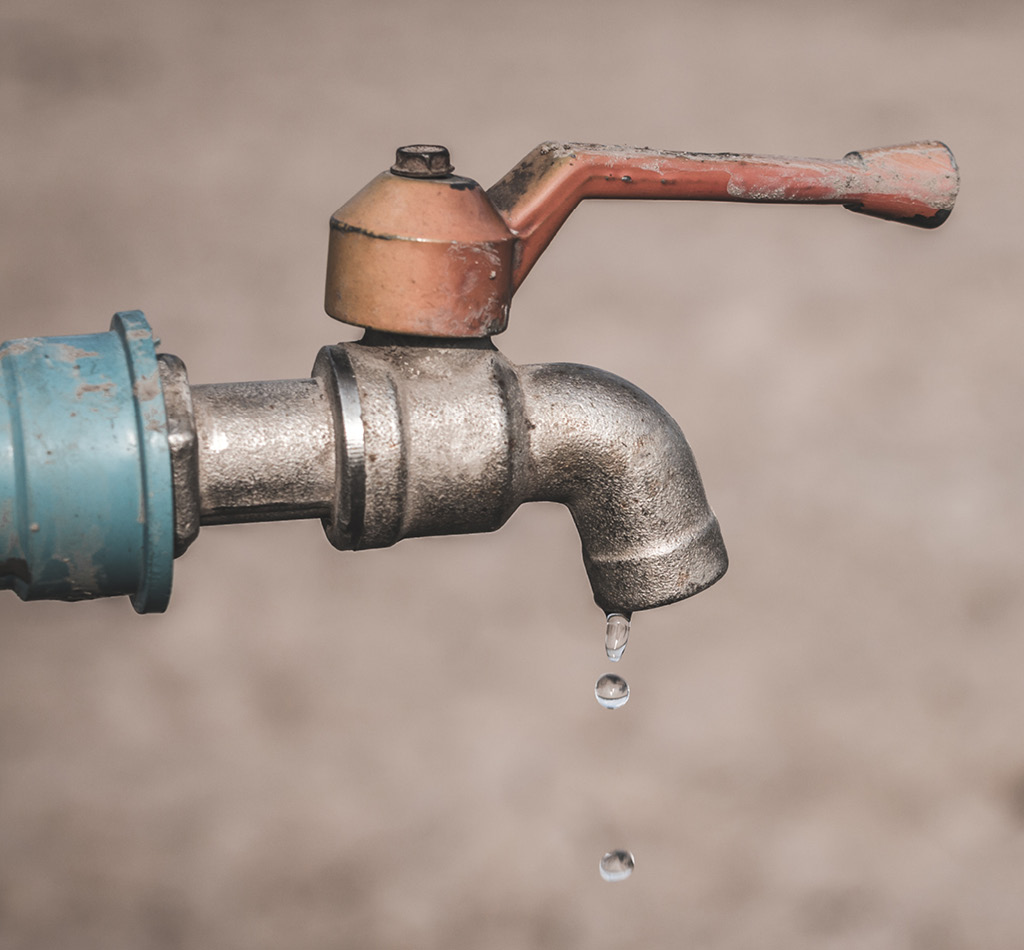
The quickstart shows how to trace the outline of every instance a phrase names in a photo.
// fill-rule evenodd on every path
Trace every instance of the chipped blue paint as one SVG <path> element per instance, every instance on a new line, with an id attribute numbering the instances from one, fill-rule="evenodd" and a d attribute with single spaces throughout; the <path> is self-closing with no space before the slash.
<path id="1" fill-rule="evenodd" d="M 12 340 L 0 346 L 0 589 L 12 589 L 23 599 L 79 600 L 127 593 L 138 613 L 164 611 L 170 595 L 173 558 L 173 494 L 165 408 L 151 331 L 141 311 L 116 313 L 106 334 Z"/>

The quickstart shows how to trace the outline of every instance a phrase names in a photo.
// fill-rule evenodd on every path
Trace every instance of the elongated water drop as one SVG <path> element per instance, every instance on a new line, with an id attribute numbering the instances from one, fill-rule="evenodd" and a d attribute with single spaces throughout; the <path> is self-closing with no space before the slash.
<path id="1" fill-rule="evenodd" d="M 626 879 L 632 874 L 635 864 L 633 856 L 628 850 L 615 850 L 605 854 L 600 862 L 599 869 L 603 879 L 610 882 L 618 882 Z"/>
<path id="2" fill-rule="evenodd" d="M 608 613 L 607 620 L 605 646 L 607 658 L 613 662 L 618 662 L 624 651 L 628 640 L 630 629 L 630 616 L 620 613 Z"/>
<path id="3" fill-rule="evenodd" d="M 627 702 L 629 697 L 629 687 L 624 678 L 608 672 L 600 677 L 595 686 L 595 694 L 599 703 L 606 708 L 611 709 L 619 708 Z"/>

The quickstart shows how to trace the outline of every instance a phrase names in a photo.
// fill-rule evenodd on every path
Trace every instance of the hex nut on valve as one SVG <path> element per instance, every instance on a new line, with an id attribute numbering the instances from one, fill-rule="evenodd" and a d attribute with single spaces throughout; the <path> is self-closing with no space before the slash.
<path id="1" fill-rule="evenodd" d="M 411 145 L 398 148 L 396 152 L 396 160 L 390 169 L 392 173 L 403 177 L 418 178 L 443 178 L 451 174 L 453 170 L 448 149 L 437 145 Z"/>

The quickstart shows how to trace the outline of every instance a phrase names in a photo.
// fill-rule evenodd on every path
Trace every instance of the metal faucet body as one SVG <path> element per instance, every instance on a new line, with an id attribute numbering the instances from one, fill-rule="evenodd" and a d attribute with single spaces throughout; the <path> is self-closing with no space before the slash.
<path id="1" fill-rule="evenodd" d="M 587 366 L 556 364 L 516 367 L 487 340 L 407 339 L 371 332 L 360 342 L 322 348 L 310 379 L 190 387 L 191 413 L 181 399 L 169 409 L 173 428 L 184 433 L 175 461 L 176 496 L 194 499 L 190 525 L 321 516 L 330 542 L 342 550 L 388 547 L 403 538 L 494 531 L 525 501 L 565 503 L 575 520 L 596 602 L 607 611 L 634 611 L 673 602 L 701 591 L 725 573 L 727 559 L 718 524 L 709 507 L 690 448 L 676 423 L 653 399 L 619 377 Z M 165 378 L 175 374 L 179 388 L 184 367 L 161 356 Z M 179 534 L 180 551 L 192 538 Z"/>
<path id="2" fill-rule="evenodd" d="M 516 366 L 500 355 L 490 338 L 506 328 L 512 296 L 571 211 L 585 198 L 643 198 L 836 204 L 861 213 L 931 229 L 947 219 L 959 188 L 956 163 L 944 144 L 932 142 L 849 153 L 840 161 L 664 151 L 571 143 L 546 143 L 535 149 L 488 191 L 453 171 L 447 150 L 437 145 L 399 148 L 395 163 L 340 208 L 331 219 L 325 302 L 328 315 L 367 330 L 362 341 L 323 348 L 309 378 L 191 386 L 182 360 L 156 352 L 151 330 L 139 311 L 117 314 L 108 334 L 10 341 L 0 347 L 0 584 L 25 598 L 79 599 L 127 593 L 139 612 L 164 610 L 169 598 L 173 557 L 183 554 L 204 524 L 320 517 L 331 542 L 340 549 L 382 548 L 408 537 L 496 530 L 525 501 L 563 502 L 575 520 L 596 602 L 606 610 L 628 612 L 683 600 L 715 582 L 728 566 L 724 546 L 689 447 L 678 426 L 656 402 L 631 384 L 600 370 L 569 364 Z"/>

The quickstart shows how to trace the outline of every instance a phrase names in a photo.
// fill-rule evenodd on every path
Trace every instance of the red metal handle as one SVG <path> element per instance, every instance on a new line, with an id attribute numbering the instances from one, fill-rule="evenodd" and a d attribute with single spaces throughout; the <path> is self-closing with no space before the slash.
<path id="1" fill-rule="evenodd" d="M 938 227 L 950 214 L 959 188 L 959 175 L 954 156 L 942 142 L 928 142 L 849 153 L 835 161 L 754 155 L 689 153 L 625 147 L 549 142 L 537 147 L 488 191 L 488 197 L 517 237 L 512 289 L 517 288 L 572 210 L 584 198 L 617 198 L 711 200 L 786 203 L 841 204 L 853 211 L 926 228 Z"/>

